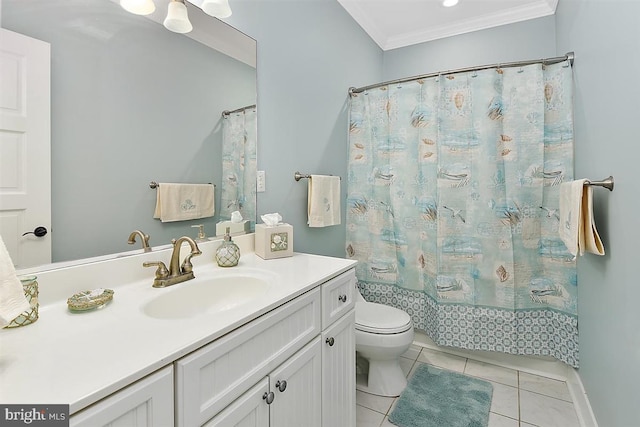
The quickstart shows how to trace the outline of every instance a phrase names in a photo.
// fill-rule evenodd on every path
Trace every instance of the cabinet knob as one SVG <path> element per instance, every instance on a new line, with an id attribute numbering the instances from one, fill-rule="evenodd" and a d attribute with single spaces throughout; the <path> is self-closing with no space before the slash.
<path id="1" fill-rule="evenodd" d="M 347 300 L 347 295 L 345 294 L 341 294 L 343 295 L 339 295 L 338 299 L 343 303 L 345 303 Z"/>
<path id="2" fill-rule="evenodd" d="M 275 386 L 280 392 L 284 392 L 286 389 L 287 385 L 287 381 L 285 380 L 280 380 L 276 382 Z"/>
<path id="3" fill-rule="evenodd" d="M 333 346 L 335 342 L 334 338 L 332 337 L 330 337 L 325 340 L 325 341 L 329 346 Z"/>
<path id="4" fill-rule="evenodd" d="M 266 403 L 270 405 L 273 402 L 274 398 L 275 397 L 273 392 L 265 392 L 262 398 L 264 399 L 262 400 L 266 400 Z"/>

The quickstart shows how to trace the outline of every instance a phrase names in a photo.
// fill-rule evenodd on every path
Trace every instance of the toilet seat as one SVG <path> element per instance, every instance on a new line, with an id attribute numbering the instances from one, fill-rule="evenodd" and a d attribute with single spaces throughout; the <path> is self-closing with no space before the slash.
<path id="1" fill-rule="evenodd" d="M 355 311 L 356 315 L 355 328 L 360 331 L 378 334 L 396 334 L 404 332 L 412 328 L 412 322 L 410 316 L 405 312 L 399 309 L 382 304 L 367 302 L 356 302 L 356 307 Z"/>

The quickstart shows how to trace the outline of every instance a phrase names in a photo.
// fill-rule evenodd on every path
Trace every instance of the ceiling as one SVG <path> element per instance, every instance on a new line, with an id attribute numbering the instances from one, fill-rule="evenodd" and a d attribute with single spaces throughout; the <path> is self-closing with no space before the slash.
<path id="1" fill-rule="evenodd" d="M 558 0 L 460 0 L 455 7 L 444 7 L 441 0 L 337 0 L 343 7 L 384 51 L 442 38 L 554 14 Z"/>

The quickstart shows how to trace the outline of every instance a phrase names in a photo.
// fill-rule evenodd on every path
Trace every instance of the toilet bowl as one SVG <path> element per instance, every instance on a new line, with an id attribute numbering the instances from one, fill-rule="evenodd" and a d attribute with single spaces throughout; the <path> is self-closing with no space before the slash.
<path id="1" fill-rule="evenodd" d="M 355 331 L 356 341 L 356 370 L 357 374 L 356 389 L 362 391 L 377 395 L 390 397 L 399 396 L 408 383 L 399 363 L 400 356 L 407 351 L 414 338 L 413 324 L 409 315 L 405 311 L 381 304 L 366 302 L 357 291 L 356 295 L 357 301 L 355 305 L 356 321 Z"/>

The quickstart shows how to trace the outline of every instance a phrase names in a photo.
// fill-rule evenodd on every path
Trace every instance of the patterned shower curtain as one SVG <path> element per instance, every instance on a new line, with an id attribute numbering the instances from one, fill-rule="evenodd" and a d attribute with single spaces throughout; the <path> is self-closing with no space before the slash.
<path id="1" fill-rule="evenodd" d="M 350 114 L 346 252 L 349 258 L 358 260 L 357 275 L 361 292 L 367 300 L 395 306 L 409 312 L 416 327 L 424 331 L 439 345 L 516 354 L 552 356 L 572 366 L 578 367 L 577 290 L 576 262 L 558 236 L 559 183 L 573 179 L 572 69 L 568 62 L 551 65 L 535 65 L 452 74 L 373 89 L 351 97 Z"/>
<path id="2" fill-rule="evenodd" d="M 233 211 L 240 211 L 244 219 L 255 220 L 256 216 L 256 196 L 257 144 L 257 117 L 256 108 L 248 108 L 242 111 L 223 116 L 222 130 L 223 134 L 222 151 L 222 180 L 220 220 L 229 220 Z"/>

